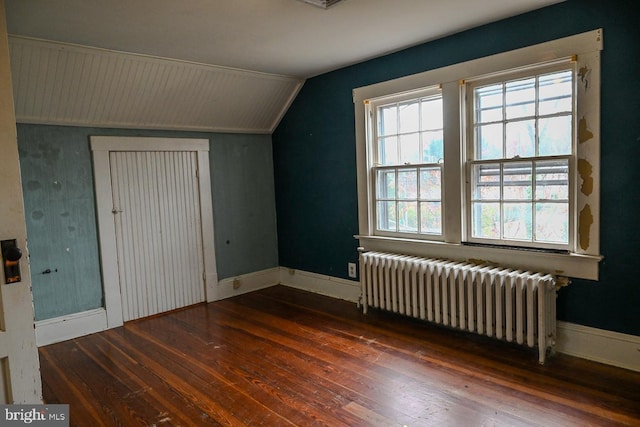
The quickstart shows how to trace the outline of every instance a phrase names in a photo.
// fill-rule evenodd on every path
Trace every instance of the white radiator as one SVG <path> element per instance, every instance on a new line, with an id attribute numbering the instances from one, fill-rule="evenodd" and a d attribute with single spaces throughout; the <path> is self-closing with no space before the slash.
<path id="1" fill-rule="evenodd" d="M 499 339 L 538 347 L 540 364 L 544 363 L 547 349 L 554 350 L 556 329 L 556 279 L 554 275 L 439 259 L 429 259 L 396 254 L 375 252 L 362 252 L 360 260 L 360 272 L 363 310 L 366 315 L 368 307 L 378 308 Z"/>

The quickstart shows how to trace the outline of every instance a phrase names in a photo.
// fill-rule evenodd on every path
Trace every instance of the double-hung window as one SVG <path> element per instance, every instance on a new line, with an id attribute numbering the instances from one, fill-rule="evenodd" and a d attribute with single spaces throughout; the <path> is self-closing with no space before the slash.
<path id="1" fill-rule="evenodd" d="M 563 61 L 560 65 L 527 70 L 503 76 L 474 81 L 466 85 L 468 120 L 466 151 L 468 156 L 467 168 L 468 196 L 466 207 L 467 233 L 466 240 L 471 242 L 569 250 L 572 244 L 573 216 L 569 214 L 573 205 L 571 186 L 573 178 L 575 103 L 573 61 Z"/>
<path id="2" fill-rule="evenodd" d="M 599 66 L 602 31 L 594 31 L 373 85 L 354 89 L 358 185 L 359 241 L 364 250 L 381 250 L 415 255 L 462 260 L 474 259 L 509 267 L 551 272 L 572 277 L 597 279 L 599 256 Z"/>
<path id="3" fill-rule="evenodd" d="M 443 144 L 442 98 L 438 90 L 427 90 L 398 97 L 380 99 L 372 107 L 371 113 L 375 118 L 375 126 L 372 130 L 375 143 L 374 160 L 372 171 L 375 189 L 375 204 L 376 232 L 381 235 L 430 236 L 437 239 L 442 233 L 442 169 L 444 157 Z"/>

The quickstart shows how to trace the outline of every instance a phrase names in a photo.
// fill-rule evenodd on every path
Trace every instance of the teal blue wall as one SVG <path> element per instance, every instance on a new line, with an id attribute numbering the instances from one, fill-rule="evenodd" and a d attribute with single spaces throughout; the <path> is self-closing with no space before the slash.
<path id="1" fill-rule="evenodd" d="M 36 320 L 42 320 L 101 307 L 103 297 L 99 258 L 94 188 L 89 135 L 188 137 L 192 138 L 207 138 L 210 142 L 210 158 L 214 212 L 216 258 L 219 279 L 278 266 L 271 136 L 267 135 L 252 135 L 159 131 L 144 131 L 18 124 L 18 139 L 23 187 Z M 51 274 L 40 274 L 49 269 Z"/>
<path id="2" fill-rule="evenodd" d="M 357 242 L 352 236 L 358 233 L 354 113 L 351 89 L 600 28 L 604 29 L 604 50 L 602 54 L 602 78 L 601 139 L 602 164 L 601 252 L 606 258 L 601 264 L 599 281 L 576 280 L 559 294 L 559 319 L 599 328 L 640 335 L 640 284 L 636 278 L 640 251 L 640 195 L 637 184 L 640 180 L 640 169 L 636 164 L 640 158 L 640 40 L 639 3 L 635 0 L 570 0 L 553 6 L 477 28 L 313 78 L 307 81 L 273 136 L 280 265 L 347 279 L 347 263 L 357 261 Z"/>

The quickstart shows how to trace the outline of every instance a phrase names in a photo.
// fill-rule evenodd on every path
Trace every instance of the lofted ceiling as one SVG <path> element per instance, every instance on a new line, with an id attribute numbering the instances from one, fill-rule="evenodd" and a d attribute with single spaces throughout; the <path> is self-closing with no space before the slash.
<path id="1" fill-rule="evenodd" d="M 345 0 L 324 9 L 299 0 L 5 0 L 10 45 L 17 121 L 74 125 L 269 133 L 273 131 L 306 78 L 484 24 L 560 2 L 556 0 Z"/>

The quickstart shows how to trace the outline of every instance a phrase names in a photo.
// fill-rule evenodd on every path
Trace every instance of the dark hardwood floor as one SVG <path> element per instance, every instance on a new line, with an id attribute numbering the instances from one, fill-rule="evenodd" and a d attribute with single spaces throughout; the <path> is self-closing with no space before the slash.
<path id="1" fill-rule="evenodd" d="M 559 354 L 540 367 L 535 351 L 375 311 L 363 316 L 353 304 L 279 286 L 233 298 L 128 323 L 123 327 L 41 348 L 40 355 L 45 402 L 70 404 L 71 425 L 84 426 L 192 425 L 267 426 L 577 426 L 640 425 L 640 373 L 619 369 Z"/>

